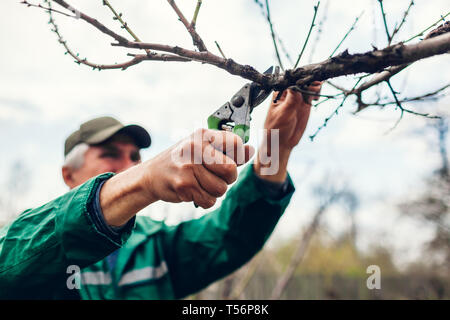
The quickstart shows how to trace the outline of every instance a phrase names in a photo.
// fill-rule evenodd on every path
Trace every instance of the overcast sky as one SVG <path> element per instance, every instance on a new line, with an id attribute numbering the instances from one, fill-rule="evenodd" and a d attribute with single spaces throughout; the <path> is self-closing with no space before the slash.
<path id="1" fill-rule="evenodd" d="M 200 127 L 205 127 L 207 117 L 235 93 L 246 81 L 212 66 L 195 63 L 144 62 L 125 71 L 97 71 L 75 64 L 50 30 L 47 12 L 34 8 L 27 8 L 16 0 L 2 0 L 0 6 L 3 13 L 0 31 L 2 46 L 0 64 L 0 187 L 6 198 L 13 164 L 20 161 L 29 172 L 29 179 L 20 182 L 28 187 L 15 197 L 18 210 L 40 205 L 67 191 L 60 173 L 65 138 L 78 127 L 80 123 L 96 116 L 113 115 L 125 123 L 137 123 L 149 129 L 153 139 L 153 146 L 143 153 L 144 159 L 150 158 Z M 406 114 L 396 129 L 388 133 L 401 113 L 393 106 L 369 109 L 357 115 L 352 114 L 356 106 L 351 98 L 338 116 L 334 117 L 312 142 L 308 139 L 339 104 L 337 100 L 324 103 L 314 110 L 304 138 L 293 154 L 289 168 L 297 190 L 285 215 L 277 226 L 273 239 L 284 239 L 308 225 L 317 202 L 311 190 L 326 177 L 328 181 L 351 187 L 360 198 L 361 205 L 355 216 L 361 231 L 360 245 L 364 247 L 371 243 L 391 245 L 398 249 L 398 260 L 417 258 L 416 249 L 432 235 L 424 225 L 402 218 L 394 207 L 401 199 L 412 198 L 423 190 L 423 179 L 439 166 L 439 159 L 432 131 L 423 130 L 431 121 Z M 262 71 L 276 62 L 269 29 L 260 9 L 253 0 L 236 0 L 220 1 L 204 0 L 198 17 L 197 30 L 210 50 L 218 54 L 213 41 L 218 41 L 226 56 Z M 377 0 L 349 1 L 323 0 L 320 5 L 316 23 L 323 21 L 320 41 L 314 45 L 318 28 L 314 29 L 301 63 L 318 62 L 327 58 L 359 15 L 364 12 L 356 27 L 338 51 L 348 49 L 352 53 L 367 51 L 374 45 L 380 48 L 387 44 Z M 192 47 L 192 40 L 166 1 L 111 1 L 142 41 Z M 98 32 L 82 21 L 56 15 L 56 19 L 64 38 L 74 51 L 94 62 L 109 63 L 125 61 L 130 50 L 110 47 L 112 39 Z M 275 28 L 292 58 L 296 59 L 310 26 L 315 1 L 271 1 L 271 13 Z M 402 97 L 409 97 L 432 91 L 449 83 L 450 59 L 448 55 L 422 60 L 391 81 Z M 426 28 L 450 10 L 447 0 L 416 0 L 405 26 L 395 40 L 406 39 Z M 127 36 L 100 1 L 80 0 L 70 4 Z M 168 214 L 173 218 L 203 215 L 204 210 L 193 208 L 192 204 L 169 204 L 157 203 L 147 210 L 155 215 Z M 325 215 L 326 225 L 335 236 L 349 227 L 349 219 L 343 210 L 333 209 Z M 385 1 L 385 7 L 390 28 L 400 21 L 409 0 Z M 256 146 L 268 106 L 268 100 L 254 111 L 250 144 Z M 448 113 L 449 97 L 436 102 L 406 105 L 421 112 Z M 179 5 L 187 17 L 192 17 L 196 1 L 179 0 Z M 354 83 L 353 76 L 334 79 L 339 84 L 349 87 Z M 322 93 L 332 93 L 334 89 L 325 86 Z M 5 212 L 0 212 L 0 220 L 9 218 Z M 390 94 L 383 85 L 382 95 Z"/>

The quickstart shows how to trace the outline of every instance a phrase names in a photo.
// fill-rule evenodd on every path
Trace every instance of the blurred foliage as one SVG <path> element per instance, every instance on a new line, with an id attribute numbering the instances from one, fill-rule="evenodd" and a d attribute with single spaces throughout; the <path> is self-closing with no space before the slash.
<path id="1" fill-rule="evenodd" d="M 448 151 L 448 120 L 442 119 L 431 127 L 437 134 L 437 143 L 442 165 L 426 180 L 423 192 L 412 199 L 406 196 L 399 206 L 402 213 L 407 216 L 431 227 L 434 235 L 422 250 L 420 259 L 398 270 L 393 260 L 395 249 L 378 243 L 362 253 L 356 246 L 357 226 L 354 219 L 358 200 L 353 192 L 346 192 L 352 197 L 345 197 L 343 203 L 348 205 L 348 212 L 353 220 L 350 230 L 336 239 L 331 238 L 324 230 L 316 218 L 316 223 L 306 227 L 304 233 L 273 249 L 264 249 L 258 256 L 232 275 L 208 288 L 192 298 L 213 298 L 266 299 L 270 297 L 276 285 L 292 264 L 301 242 L 308 239 L 306 252 L 279 297 L 283 299 L 450 299 L 450 175 Z M 322 187 L 314 192 L 318 205 L 317 216 L 324 211 L 324 203 L 333 204 L 329 199 L 336 199 L 335 195 L 342 194 L 342 190 Z M 377 265 L 381 272 L 381 289 L 368 290 L 366 283 L 368 277 L 367 266 Z M 305 238 L 304 234 L 312 231 L 314 235 L 310 238 Z"/>
<path id="2" fill-rule="evenodd" d="M 426 187 L 423 193 L 417 199 L 404 201 L 400 206 L 401 211 L 408 216 L 432 227 L 434 234 L 433 238 L 427 243 L 427 247 L 424 253 L 425 262 L 421 268 L 431 268 L 435 272 L 439 272 L 443 275 L 450 275 L 450 173 L 448 155 L 448 120 L 442 119 L 432 127 L 437 134 L 438 146 L 441 161 L 441 165 L 426 182 Z"/>
<path id="3" fill-rule="evenodd" d="M 319 232 L 315 236 L 309 248 L 301 267 L 297 269 L 296 274 L 308 274 L 315 273 L 329 276 L 337 274 L 343 276 L 356 277 L 365 276 L 367 266 L 373 264 L 379 265 L 383 272 L 395 273 L 396 271 L 389 250 L 381 247 L 377 247 L 370 251 L 370 256 L 365 256 L 358 252 L 351 238 L 346 235 L 336 241 L 331 241 L 327 239 Z M 273 253 L 277 260 L 283 266 L 288 264 L 298 241 L 290 241 Z"/>
<path id="4" fill-rule="evenodd" d="M 280 299 L 450 299 L 450 275 L 443 275 L 428 265 L 418 262 L 403 270 L 398 270 L 393 262 L 392 249 L 387 247 L 375 246 L 363 253 L 358 250 L 354 244 L 353 239 L 347 234 L 335 240 L 329 238 L 319 230 L 310 244 L 307 254 L 283 293 Z M 268 299 L 279 278 L 288 265 L 297 245 L 298 239 L 292 239 L 281 246 L 271 249 L 265 249 L 245 266 L 226 278 L 216 283 L 199 293 L 190 297 L 190 299 Z M 371 290 L 367 288 L 366 282 L 369 275 L 366 271 L 369 265 L 376 265 L 380 267 L 381 273 L 381 290 Z M 248 282 L 242 291 L 242 281 Z"/>

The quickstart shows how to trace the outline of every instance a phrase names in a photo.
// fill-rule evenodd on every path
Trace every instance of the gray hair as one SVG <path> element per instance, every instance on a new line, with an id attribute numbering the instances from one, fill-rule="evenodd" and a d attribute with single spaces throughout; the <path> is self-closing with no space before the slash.
<path id="1" fill-rule="evenodd" d="M 64 162 L 63 167 L 66 167 L 74 169 L 78 169 L 82 167 L 84 163 L 84 156 L 89 147 L 89 145 L 85 143 L 81 143 L 77 145 L 66 155 Z"/>

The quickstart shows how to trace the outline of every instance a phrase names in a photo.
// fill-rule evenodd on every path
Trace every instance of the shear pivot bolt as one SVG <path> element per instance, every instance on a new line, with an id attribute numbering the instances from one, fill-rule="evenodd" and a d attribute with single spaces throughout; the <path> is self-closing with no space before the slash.
<path id="1" fill-rule="evenodd" d="M 238 108 L 242 106 L 245 100 L 244 99 L 242 96 L 238 95 L 238 96 L 233 97 L 232 102 L 233 105 Z"/>

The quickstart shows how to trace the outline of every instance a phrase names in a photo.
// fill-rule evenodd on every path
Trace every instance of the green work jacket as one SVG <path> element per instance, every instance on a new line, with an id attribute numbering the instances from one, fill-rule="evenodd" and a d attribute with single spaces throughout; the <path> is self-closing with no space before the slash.
<path id="1" fill-rule="evenodd" d="M 230 189 L 219 208 L 197 219 L 186 221 L 174 226 L 140 215 L 114 240 L 97 229 L 88 212 L 88 205 L 92 202 L 98 185 L 114 174 L 108 173 L 97 176 L 62 196 L 38 208 L 25 211 L 12 222 L 0 229 L 0 299 L 180 299 L 196 292 L 236 270 L 252 258 L 263 246 L 286 208 L 294 191 L 290 176 L 288 190 L 281 199 L 271 199 L 258 184 L 252 165 L 248 165 L 240 174 L 238 181 Z M 119 249 L 114 269 L 109 268 L 107 256 Z"/>

